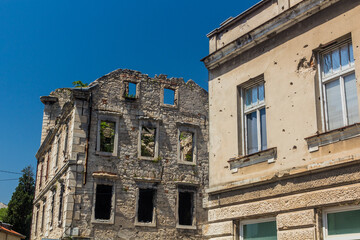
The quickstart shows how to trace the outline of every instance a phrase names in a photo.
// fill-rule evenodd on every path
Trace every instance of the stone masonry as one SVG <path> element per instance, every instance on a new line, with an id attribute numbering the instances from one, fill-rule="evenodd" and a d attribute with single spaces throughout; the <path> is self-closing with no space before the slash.
<path id="1" fill-rule="evenodd" d="M 138 239 L 202 239 L 202 225 L 207 219 L 206 211 L 202 207 L 202 201 L 208 181 L 208 152 L 207 148 L 208 136 L 208 93 L 191 80 L 185 83 L 182 78 L 168 78 L 164 75 L 151 77 L 136 71 L 118 69 L 98 79 L 85 88 L 57 89 L 48 96 L 40 97 L 45 106 L 44 111 L 41 146 L 37 154 L 38 163 L 31 239 Z M 164 92 L 170 91 L 172 99 L 169 104 Z"/>

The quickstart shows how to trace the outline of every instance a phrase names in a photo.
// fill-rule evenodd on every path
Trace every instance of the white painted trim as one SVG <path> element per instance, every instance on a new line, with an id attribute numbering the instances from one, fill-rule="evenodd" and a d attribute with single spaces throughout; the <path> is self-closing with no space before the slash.
<path id="1" fill-rule="evenodd" d="M 331 213 L 348 212 L 346 211 L 360 210 L 360 205 L 356 205 L 358 206 L 350 206 L 334 207 L 326 209 L 323 212 L 323 232 L 324 240 L 355 240 L 360 239 L 360 233 L 352 234 L 347 234 L 332 236 L 328 236 L 328 232 L 327 225 L 328 224 L 327 219 L 327 214 Z"/>

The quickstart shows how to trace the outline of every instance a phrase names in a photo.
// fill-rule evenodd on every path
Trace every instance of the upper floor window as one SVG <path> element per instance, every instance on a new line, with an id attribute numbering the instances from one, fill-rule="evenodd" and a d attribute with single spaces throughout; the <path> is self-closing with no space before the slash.
<path id="1" fill-rule="evenodd" d="M 151 160 L 158 157 L 158 138 L 159 136 L 158 131 L 159 127 L 159 123 L 155 121 L 140 121 L 139 132 L 138 153 L 138 157 L 144 159 L 149 159 Z"/>
<path id="2" fill-rule="evenodd" d="M 242 93 L 243 99 L 243 123 L 244 135 L 246 154 L 250 154 L 267 149 L 266 119 L 265 98 L 264 83 L 262 82 L 256 84 L 249 87 L 244 87 Z"/>
<path id="3" fill-rule="evenodd" d="M 353 49 L 350 39 L 329 47 L 320 53 L 321 75 L 321 83 L 324 101 L 324 109 L 326 126 L 326 130 L 331 130 L 345 126 L 350 125 L 359 121 L 358 101 L 355 72 L 355 66 L 353 53 Z"/>
<path id="4" fill-rule="evenodd" d="M 100 153 L 106 155 L 111 155 L 116 156 L 117 152 L 118 138 L 118 130 L 119 118 L 116 116 L 99 116 L 98 124 L 97 143 L 97 153 Z"/>

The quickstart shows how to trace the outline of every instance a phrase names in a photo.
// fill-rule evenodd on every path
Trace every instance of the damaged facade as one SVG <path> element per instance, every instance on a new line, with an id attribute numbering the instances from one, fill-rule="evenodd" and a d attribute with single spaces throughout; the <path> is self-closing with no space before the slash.
<path id="1" fill-rule="evenodd" d="M 226 240 L 239 239 L 294 239 L 298 240 L 313 239 L 360 239 L 360 143 L 359 104 L 360 86 L 356 79 L 360 79 L 360 27 L 360 0 L 264 0 L 235 18 L 230 18 L 209 34 L 210 54 L 202 60 L 209 71 L 209 116 L 210 120 L 209 131 L 209 197 L 204 199 L 208 214 L 208 222 L 203 228 L 204 238 Z"/>
<path id="2" fill-rule="evenodd" d="M 208 93 L 191 80 L 185 83 L 181 78 L 168 78 L 164 75 L 153 78 L 139 72 L 130 70 L 116 70 L 96 80 L 86 88 L 59 89 L 40 99 L 45 104 L 41 142 L 41 146 L 37 154 L 38 164 L 31 239 L 157 239 L 202 239 L 202 225 L 208 218 L 202 206 L 204 190 L 208 183 L 208 122 L 207 118 L 208 106 Z"/>

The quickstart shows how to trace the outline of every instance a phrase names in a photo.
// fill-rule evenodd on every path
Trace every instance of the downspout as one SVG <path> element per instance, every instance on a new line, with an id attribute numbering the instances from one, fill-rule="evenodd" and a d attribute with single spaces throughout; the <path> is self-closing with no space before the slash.
<path id="1" fill-rule="evenodd" d="M 87 169 L 88 161 L 89 149 L 90 133 L 91 125 L 92 107 L 92 92 L 90 92 L 89 107 L 89 111 L 88 126 L 86 142 L 85 157 L 84 169 L 83 178 L 83 185 L 85 185 L 87 180 Z"/>

